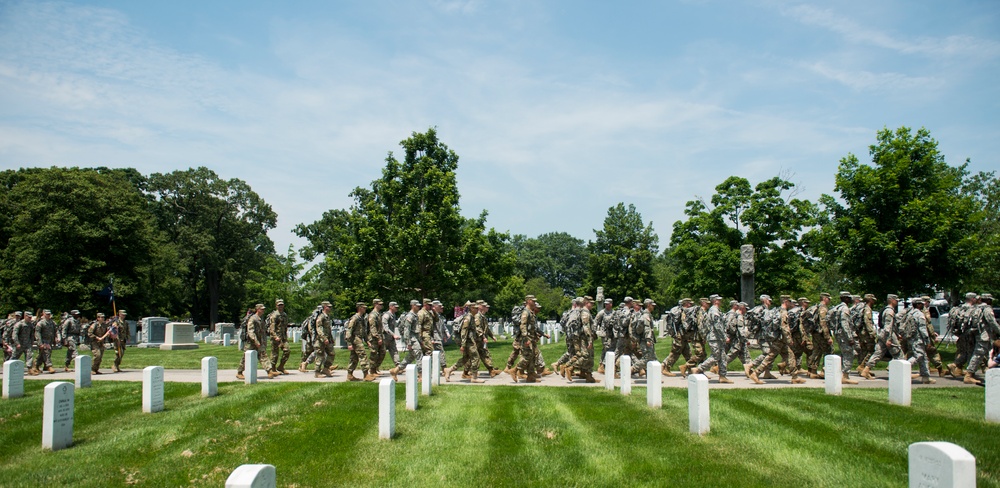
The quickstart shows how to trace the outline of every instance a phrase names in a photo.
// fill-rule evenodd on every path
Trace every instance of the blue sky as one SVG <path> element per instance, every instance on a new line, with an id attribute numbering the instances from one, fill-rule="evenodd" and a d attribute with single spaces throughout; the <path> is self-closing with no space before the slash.
<path id="1" fill-rule="evenodd" d="M 665 244 L 688 199 L 711 196 L 714 186 L 733 174 L 757 182 L 785 171 L 808 199 L 832 192 L 837 161 L 851 151 L 865 162 L 877 129 L 927 126 L 952 165 L 971 157 L 973 171 L 1000 169 L 1000 3 L 905 1 L 869 2 L 687 1 L 677 2 L 515 1 L 346 2 L 168 1 L 27 2 L 0 0 L 0 168 L 31 166 L 130 166 L 148 174 L 204 164 L 225 178 L 243 178 L 276 209 L 280 224 L 270 233 L 279 250 L 303 244 L 290 232 L 297 223 L 316 221 L 325 210 L 350 206 L 349 191 L 377 177 L 387 154 L 412 132 L 436 126 L 443 141 L 458 153 L 463 213 L 472 217 L 487 208 L 491 227 L 531 236 L 563 230 L 587 241 L 616 202 L 634 203 Z"/>

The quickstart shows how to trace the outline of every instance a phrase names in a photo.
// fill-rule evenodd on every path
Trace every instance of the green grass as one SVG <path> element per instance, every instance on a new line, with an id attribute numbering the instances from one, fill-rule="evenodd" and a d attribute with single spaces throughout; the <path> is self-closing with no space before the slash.
<path id="1" fill-rule="evenodd" d="M 397 437 L 390 442 L 377 439 L 377 386 L 369 384 L 276 383 L 247 386 L 235 383 L 220 384 L 220 397 L 202 400 L 199 385 L 167 383 L 165 412 L 143 415 L 139 383 L 101 382 L 76 393 L 74 447 L 53 453 L 40 449 L 43 381 L 29 381 L 24 398 L 0 401 L 0 480 L 3 486 L 221 486 L 230 472 L 244 462 L 276 465 L 279 486 L 500 486 L 523 485 L 554 486 L 906 486 L 908 444 L 930 440 L 954 442 L 976 455 L 979 487 L 1000 487 L 999 425 L 983 422 L 983 390 L 966 388 L 914 389 L 912 408 L 888 405 L 885 390 L 846 389 L 842 397 L 825 396 L 821 390 L 712 390 L 712 433 L 702 438 L 688 434 L 686 391 L 679 389 L 663 390 L 664 408 L 656 411 L 645 406 L 645 389 L 636 387 L 632 397 L 593 388 L 481 387 L 441 386 L 433 397 L 421 397 L 418 412 L 405 411 L 403 384 L 397 389 Z"/>
<path id="2" fill-rule="evenodd" d="M 201 369 L 200 360 L 206 356 L 214 356 L 218 358 L 220 369 L 236 369 L 243 352 L 234 346 L 227 347 L 199 344 L 199 349 L 191 350 L 163 351 L 152 349 L 128 348 L 122 366 L 126 369 L 141 369 L 148 366 L 162 366 L 167 369 Z M 511 351 L 511 340 L 494 342 L 489 345 L 493 359 L 498 366 L 502 367 Z M 547 363 L 555 362 L 565 351 L 565 342 L 542 346 L 541 350 Z M 286 367 L 297 368 L 301 357 L 301 344 L 290 343 L 291 352 Z M 656 346 L 659 361 L 665 361 L 670 351 L 671 339 L 660 339 Z M 335 362 L 342 369 L 348 365 L 349 353 L 345 348 L 336 352 Z M 461 356 L 456 346 L 446 346 L 446 358 L 450 366 Z M 953 360 L 956 346 L 952 345 L 940 351 L 945 363 Z M 106 350 L 102 366 L 109 367 L 113 363 L 114 350 Z M 602 352 L 599 341 L 595 346 L 595 364 L 599 363 Z M 738 360 L 729 364 L 729 371 L 741 371 L 742 368 Z M 880 362 L 877 369 L 887 369 L 887 362 Z M 384 369 L 391 367 L 391 360 L 383 364 Z M 752 350 L 752 357 L 760 354 L 760 350 Z M 64 352 L 58 358 L 64 358 Z"/>

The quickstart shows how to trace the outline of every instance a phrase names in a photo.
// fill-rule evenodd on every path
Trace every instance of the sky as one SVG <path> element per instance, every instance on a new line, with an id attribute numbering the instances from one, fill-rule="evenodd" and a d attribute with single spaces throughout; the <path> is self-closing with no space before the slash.
<path id="1" fill-rule="evenodd" d="M 103 1 L 59 2 L 0 0 L 0 169 L 41 166 L 134 167 L 146 175 L 205 165 L 223 177 L 246 180 L 278 213 L 278 226 L 269 233 L 279 252 L 305 244 L 291 232 L 297 224 L 314 222 L 327 210 L 351 206 L 350 191 L 377 178 L 390 150 L 401 156 L 399 141 L 433 126 L 460 158 L 457 174 L 463 215 L 472 217 L 487 209 L 489 227 L 531 236 L 558 230 L 590 241 L 612 205 L 633 203 L 665 245 L 688 200 L 711 197 L 715 186 L 734 174 L 756 183 L 782 173 L 799 186 L 801 199 L 832 193 L 838 161 L 850 152 L 870 163 L 868 149 L 880 128 L 927 127 L 951 165 L 971 159 L 970 171 L 1000 170 L 1000 1 L 631 1 L 294 1 Z"/>

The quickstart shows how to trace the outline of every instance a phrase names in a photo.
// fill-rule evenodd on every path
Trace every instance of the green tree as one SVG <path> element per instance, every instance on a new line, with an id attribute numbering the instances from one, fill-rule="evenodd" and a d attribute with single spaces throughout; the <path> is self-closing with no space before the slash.
<path id="1" fill-rule="evenodd" d="M 0 286 L 4 291 L 1 299 L 5 308 L 46 307 L 58 312 L 77 308 L 91 316 L 95 311 L 110 311 L 107 300 L 96 295 L 114 277 L 118 305 L 146 309 L 150 305 L 149 286 L 143 286 L 153 266 L 162 263 L 157 252 L 160 243 L 147 206 L 147 200 L 131 180 L 137 174 L 132 170 L 61 168 L 52 167 L 3 171 L 0 177 Z"/>
<path id="2" fill-rule="evenodd" d="M 390 151 L 380 178 L 372 182 L 370 188 L 355 188 L 350 195 L 355 200 L 351 208 L 326 211 L 318 222 L 296 226 L 295 233 L 309 242 L 301 251 L 307 261 L 323 255 L 324 261 L 320 270 L 325 288 L 339 291 L 338 305 L 343 312 L 349 311 L 354 300 L 369 300 L 375 296 L 402 302 L 417 297 L 437 297 L 450 304 L 462 303 L 476 293 L 489 301 L 513 272 L 515 257 L 508 244 L 509 235 L 486 228 L 486 211 L 473 220 L 460 215 L 459 196 L 455 175 L 459 156 L 438 140 L 435 129 L 430 129 L 425 133 L 416 133 L 400 143 L 404 151 L 404 161 L 398 161 Z"/>
<path id="3" fill-rule="evenodd" d="M 977 244 L 976 200 L 962 190 L 967 173 L 966 165 L 955 167 L 949 165 L 938 150 L 937 143 L 923 127 L 914 133 L 910 128 L 902 127 L 894 131 L 884 128 L 878 132 L 876 144 L 869 147 L 873 165 L 861 164 L 855 155 L 849 154 L 840 161 L 834 187 L 840 199 L 825 194 L 821 199 L 829 219 L 823 227 L 820 243 L 824 259 L 834 262 L 865 291 L 881 295 L 898 292 L 909 294 L 934 290 L 950 290 L 961 284 L 975 269 L 970 257 Z"/>
<path id="4" fill-rule="evenodd" d="M 653 270 L 653 261 L 658 251 L 658 238 L 652 227 L 652 222 L 644 225 L 641 215 L 632 203 L 626 207 L 623 202 L 609 208 L 602 230 L 595 230 L 596 239 L 588 243 L 588 274 L 584 289 L 595 292 L 598 286 L 604 286 L 605 296 L 620 300 L 627 295 L 636 298 L 650 297 L 656 286 Z"/>
<path id="5" fill-rule="evenodd" d="M 971 263 L 972 273 L 958 283 L 962 290 L 976 290 L 980 292 L 1000 292 L 1000 179 L 995 172 L 980 172 L 967 179 L 962 192 L 975 200 L 976 209 L 973 218 L 975 233 L 970 240 L 967 255 Z"/>
<path id="6" fill-rule="evenodd" d="M 576 238 L 565 232 L 553 232 L 540 235 L 536 238 L 528 238 L 522 235 L 517 235 L 512 238 L 512 244 L 517 255 L 516 272 L 527 280 L 537 277 L 542 278 L 548 285 L 562 290 L 564 294 L 574 294 L 583 284 L 586 277 L 587 249 L 583 240 Z"/>
<path id="7" fill-rule="evenodd" d="M 293 321 L 300 321 L 309 315 L 319 301 L 313 301 L 303 279 L 303 271 L 305 267 L 305 263 L 299 261 L 294 247 L 290 245 L 285 255 L 278 254 L 267 256 L 262 267 L 249 270 L 246 286 L 246 294 L 249 301 L 264 303 L 270 310 L 273 306 L 273 301 L 280 298 L 285 302 L 285 311 Z"/>
<path id="8" fill-rule="evenodd" d="M 196 321 L 206 321 L 213 324 L 223 319 L 230 321 L 240 316 L 247 305 L 246 283 L 251 276 L 250 272 L 265 266 L 267 258 L 274 255 L 273 243 L 267 235 L 267 231 L 275 227 L 277 217 L 271 207 L 242 180 L 234 179 L 225 180 L 204 166 L 199 168 L 150 175 L 148 185 L 153 201 L 151 205 L 158 224 L 172 242 L 177 245 L 177 257 L 185 273 L 181 278 L 186 307 Z"/>

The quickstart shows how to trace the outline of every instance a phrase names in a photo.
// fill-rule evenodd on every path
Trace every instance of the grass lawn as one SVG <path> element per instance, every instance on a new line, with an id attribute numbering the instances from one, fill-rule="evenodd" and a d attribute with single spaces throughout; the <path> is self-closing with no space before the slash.
<path id="1" fill-rule="evenodd" d="M 158 349 L 128 348 L 122 366 L 126 369 L 141 369 L 148 366 L 162 366 L 167 369 L 201 369 L 200 360 L 206 356 L 214 356 L 218 358 L 219 369 L 236 369 L 242 353 L 236 346 L 225 347 L 214 345 L 199 344 L 199 349 L 191 350 L 163 351 Z M 489 345 L 495 364 L 502 368 L 511 351 L 511 340 L 494 342 Z M 541 350 L 548 365 L 554 362 L 567 350 L 564 342 L 542 346 Z M 285 368 L 297 369 L 301 358 L 301 343 L 290 343 L 291 353 Z M 660 339 L 656 346 L 658 358 L 664 362 L 669 354 L 671 342 L 670 338 Z M 349 359 L 349 351 L 343 349 L 336 352 L 335 363 L 346 369 Z M 454 363 L 460 356 L 457 346 L 446 346 L 446 357 L 449 365 Z M 945 365 L 955 357 L 955 345 L 950 345 L 940 351 Z M 114 350 L 106 350 L 102 366 L 110 367 L 114 359 Z M 743 371 L 739 361 L 733 361 L 729 366 L 730 371 Z M 595 346 L 596 364 L 600 359 L 602 352 L 599 341 Z M 887 362 L 880 362 L 877 369 L 887 369 Z M 391 368 L 391 361 L 383 364 L 383 369 Z M 760 355 L 760 350 L 752 350 L 752 356 Z M 64 352 L 59 358 L 64 358 Z M 675 372 L 678 365 L 674 365 Z"/>
<path id="2" fill-rule="evenodd" d="M 142 414 L 140 383 L 100 382 L 76 393 L 74 447 L 54 453 L 40 449 L 43 381 L 28 381 L 24 398 L 0 401 L 0 486 L 222 486 L 229 473 L 243 463 L 268 463 L 276 466 L 279 486 L 645 486 L 836 486 L 897 487 L 907 485 L 907 445 L 920 441 L 949 441 L 964 447 L 977 457 L 979 487 L 1000 487 L 1000 426 L 983 422 L 984 390 L 967 388 L 915 389 L 912 408 L 888 405 L 885 389 L 846 389 L 842 397 L 825 396 L 821 390 L 720 390 L 712 392 L 712 433 L 702 438 L 688 434 L 686 391 L 666 388 L 662 411 L 646 408 L 644 388 L 635 388 L 632 397 L 593 388 L 468 387 L 443 385 L 433 397 L 421 397 L 418 412 L 405 411 L 403 385 L 397 390 L 397 437 L 390 442 L 377 439 L 377 387 L 372 384 L 277 383 L 248 386 L 236 383 L 220 384 L 220 397 L 202 400 L 198 384 L 166 383 L 166 411 L 156 414 Z"/>

